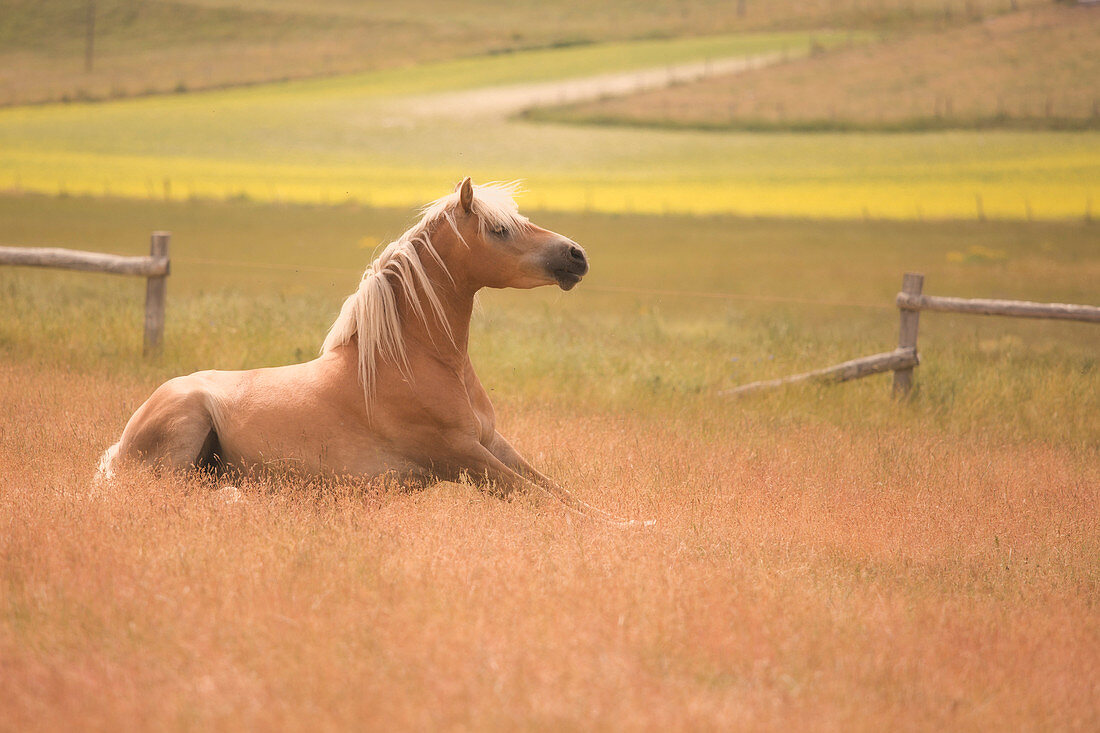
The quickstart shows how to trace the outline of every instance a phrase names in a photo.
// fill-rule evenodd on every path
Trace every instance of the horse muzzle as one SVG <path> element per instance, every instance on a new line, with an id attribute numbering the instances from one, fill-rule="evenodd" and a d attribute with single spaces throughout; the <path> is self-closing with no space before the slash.
<path id="1" fill-rule="evenodd" d="M 561 289 L 567 291 L 573 288 L 589 270 L 589 266 L 586 254 L 582 248 L 570 241 L 565 243 L 563 247 L 553 256 L 548 266 L 548 270 Z"/>

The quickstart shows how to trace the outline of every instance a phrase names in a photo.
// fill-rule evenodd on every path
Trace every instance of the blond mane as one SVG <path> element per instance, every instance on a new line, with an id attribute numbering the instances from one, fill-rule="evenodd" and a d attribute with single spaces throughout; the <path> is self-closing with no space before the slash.
<path id="1" fill-rule="evenodd" d="M 408 300 L 416 316 L 427 326 L 431 317 L 437 321 L 445 337 L 454 345 L 453 331 L 443 309 L 437 289 L 425 269 L 425 257 L 435 261 L 453 286 L 453 276 L 432 242 L 432 234 L 441 222 L 449 225 L 460 241 L 465 244 L 455 219 L 458 192 L 439 198 L 422 208 L 420 221 L 384 248 L 366 269 L 356 291 L 346 299 L 321 348 L 322 355 L 358 339 L 358 372 L 368 409 L 373 399 L 380 360 L 385 360 L 396 366 L 405 378 L 412 378 L 398 306 L 402 294 Z M 475 185 L 472 211 L 478 217 L 479 229 L 524 226 L 529 221 L 519 214 L 514 198 L 519 189 L 518 182 Z"/>

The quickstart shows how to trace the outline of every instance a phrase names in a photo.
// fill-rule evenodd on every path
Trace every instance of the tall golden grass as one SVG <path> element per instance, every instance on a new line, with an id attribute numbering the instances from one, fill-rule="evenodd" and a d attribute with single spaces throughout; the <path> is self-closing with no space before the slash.
<path id="1" fill-rule="evenodd" d="M 519 402 L 498 397 L 501 418 L 520 448 L 586 499 L 620 513 L 657 516 L 655 529 L 625 532 L 575 519 L 557 505 L 525 499 L 504 503 L 464 484 L 445 484 L 422 490 L 267 478 L 238 480 L 239 501 L 218 482 L 132 474 L 98 497 L 88 495 L 94 460 L 152 385 L 141 377 L 8 361 L 0 370 L 0 728 L 10 730 L 443 728 L 510 729 L 1095 729 L 1100 723 L 1100 454 L 1095 447 L 997 440 L 907 425 L 903 406 L 894 428 L 842 427 L 742 413 L 735 404 L 717 404 L 706 414 L 648 416 L 635 410 L 593 412 L 567 399 Z"/>
<path id="2" fill-rule="evenodd" d="M 897 311 L 890 306 L 904 270 L 921 270 L 930 294 L 1096 303 L 1100 247 L 1095 223 L 835 222 L 533 214 L 534 219 L 585 244 L 594 270 L 575 292 L 487 292 L 472 333 L 473 360 L 497 404 L 501 430 L 535 463 L 587 500 L 617 513 L 659 518 L 655 529 L 625 532 L 581 521 L 550 501 L 500 501 L 462 483 L 418 490 L 274 477 L 212 481 L 134 474 L 94 498 L 88 486 L 97 457 L 159 381 L 190 369 L 254 367 L 310 358 L 376 244 L 407 227 L 410 211 L 0 196 L 3 243 L 143 253 L 151 228 L 174 230 L 164 359 L 141 363 L 141 281 L 41 270 L 0 269 L 0 730 L 451 728 L 506 729 L 1095 729 L 1100 722 L 1100 506 L 1100 424 L 1096 370 L 1100 331 L 1093 325 L 922 315 L 917 387 L 909 403 L 891 403 L 887 376 L 722 402 L 714 393 L 735 384 L 797 372 L 888 348 L 897 336 Z"/>

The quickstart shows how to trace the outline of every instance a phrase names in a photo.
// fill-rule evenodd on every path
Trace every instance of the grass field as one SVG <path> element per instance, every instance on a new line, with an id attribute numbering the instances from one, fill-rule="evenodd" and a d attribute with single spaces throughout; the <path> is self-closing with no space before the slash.
<path id="1" fill-rule="evenodd" d="M 0 270 L 0 572 L 0 729 L 27 730 L 128 725 L 172 729 L 403 727 L 510 728 L 1091 729 L 1100 721 L 1096 683 L 1100 661 L 1100 419 L 1095 326 L 925 314 L 916 394 L 905 404 L 891 402 L 885 376 L 830 388 L 806 387 L 729 402 L 714 398 L 721 387 L 819 366 L 892 346 L 897 328 L 892 299 L 905 269 L 925 271 L 929 293 L 1097 303 L 1100 230 L 1087 223 L 855 223 L 534 213 L 534 218 L 587 246 L 594 271 L 575 291 L 486 292 L 472 332 L 472 356 L 498 407 L 501 427 L 531 459 L 588 500 L 621 513 L 659 518 L 655 530 L 625 532 L 588 524 L 543 501 L 501 502 L 461 483 L 419 491 L 263 479 L 242 482 L 242 502 L 228 503 L 215 484 L 134 476 L 105 498 L 86 498 L 92 466 L 132 411 L 162 379 L 200 367 L 251 367 L 309 358 L 374 247 L 400 232 L 413 215 L 407 210 L 21 197 L 0 197 L 0 244 L 40 244 L 140 253 L 151 228 L 174 230 L 166 354 L 160 362 L 140 363 L 141 281 L 34 270 Z"/>
<path id="2" fill-rule="evenodd" d="M 84 2 L 0 0 L 0 104 L 68 98 L 70 103 L 0 108 L 0 245 L 51 246 L 144 255 L 151 230 L 172 230 L 166 342 L 159 359 L 141 360 L 143 281 L 39 269 L 0 270 L 0 731 L 461 729 L 492 730 L 1096 730 L 1100 724 L 1100 329 L 1097 325 L 923 313 L 915 391 L 895 402 L 886 374 L 831 387 L 808 385 L 732 399 L 722 390 L 891 349 L 897 341 L 896 292 L 906 271 L 924 272 L 926 294 L 1100 304 L 1100 130 L 766 133 L 545 123 L 523 118 L 524 109 L 580 98 L 601 79 L 735 57 L 786 62 L 738 77 L 791 100 L 833 76 L 890 98 L 888 86 L 959 96 L 986 110 L 990 97 L 944 72 L 926 83 L 883 69 L 916 58 L 972 67 L 988 48 L 1022 50 L 1017 84 L 1030 96 L 1042 81 L 1072 100 L 1079 121 L 1094 85 L 1090 23 L 1011 30 L 1011 6 L 1059 19 L 1047 0 L 716 0 L 579 2 L 284 0 L 97 0 L 95 70 L 83 72 Z M 309 360 L 373 254 L 415 220 L 415 209 L 470 173 L 477 181 L 527 179 L 523 210 L 586 246 L 593 270 L 575 290 L 485 291 L 471 329 L 471 356 L 495 404 L 500 429 L 532 463 L 587 501 L 622 516 L 657 518 L 655 526 L 630 532 L 594 524 L 536 496 L 502 501 L 465 482 L 409 487 L 276 476 L 204 478 L 128 473 L 105 494 L 89 491 L 95 461 L 157 384 L 200 368 L 243 369 Z M 853 93 L 849 115 L 872 115 Z"/>
<path id="3" fill-rule="evenodd" d="M 899 32 L 925 27 L 948 27 L 970 19 L 1005 12 L 1013 0 L 746 0 L 742 13 L 739 3 L 693 0 L 674 3 L 618 0 L 598 3 L 558 0 L 549 13 L 544 3 L 476 0 L 457 3 L 423 0 L 394 4 L 364 3 L 347 0 L 96 0 L 93 69 L 86 71 L 87 4 L 67 0 L 0 0 L 0 104 L 61 100 L 99 99 L 392 68 L 471 55 L 642 38 L 691 36 L 733 32 L 845 28 Z M 1014 0 L 1019 6 L 1038 4 L 1045 0 Z"/>
<path id="4" fill-rule="evenodd" d="M 713 78 L 672 88 L 559 108 L 536 110 L 536 119 L 720 130 L 919 130 L 953 128 L 994 128 L 1075 129 L 1100 127 L 1100 62 L 1094 52 L 1100 29 L 1100 12 L 1095 8 L 1053 5 L 1009 14 L 946 30 L 913 34 L 883 42 L 834 51 L 746 74 Z"/>
<path id="5" fill-rule="evenodd" d="M 1097 224 L 787 222 L 719 217 L 662 217 L 543 213 L 537 219 L 587 245 L 595 268 L 582 291 L 488 292 L 475 350 L 489 376 L 507 392 L 551 397 L 566 382 L 592 408 L 624 409 L 642 400 L 684 410 L 686 400 L 705 412 L 716 390 L 756 379 L 792 373 L 887 349 L 896 341 L 897 312 L 892 304 L 905 270 L 923 271 L 930 294 L 1096 303 L 1100 236 Z M 139 254 L 147 251 L 150 230 L 173 230 L 172 329 L 165 366 L 133 365 L 133 375 L 148 378 L 210 366 L 235 368 L 308 359 L 377 246 L 389 241 L 411 223 L 409 210 L 155 202 L 26 196 L 0 198 L 0 220 L 6 222 L 0 244 L 72 247 Z M 1033 435 L 1090 446 L 1100 434 L 1093 367 L 1100 335 L 1086 325 L 932 315 L 922 324 L 923 372 L 934 373 L 915 404 L 954 429 L 988 431 L 1019 440 Z M 127 365 L 140 346 L 141 282 L 49 271 L 0 270 L 5 321 L 0 344 L 7 359 L 112 371 Z M 828 392 L 838 426 L 850 419 L 846 405 L 862 384 Z M 1062 417 L 1053 421 L 1024 409 L 1004 418 L 1027 393 Z M 1071 388 L 1050 381 L 1048 360 L 1022 370 L 1006 368 L 1049 353 Z M 745 401 L 738 409 L 796 405 L 803 397 L 794 389 L 791 402 Z M 577 344 L 557 342 L 563 324 L 574 319 Z M 94 308 L 56 312 L 52 302 L 94 304 Z M 226 331 L 210 331 L 209 324 L 230 323 Z M 880 419 L 895 420 L 892 409 Z"/>
<path id="6" fill-rule="evenodd" d="M 441 180 L 526 178 L 537 197 L 532 204 L 545 209 L 653 213 L 676 212 L 829 218 L 1078 218 L 1091 216 L 1093 201 L 1100 201 L 1100 132 L 1036 135 L 1022 132 L 864 135 L 717 135 L 704 132 L 584 128 L 523 122 L 488 106 L 483 114 L 477 110 L 503 86 L 582 76 L 594 69 L 610 71 L 810 46 L 807 34 L 769 34 L 630 43 L 549 50 L 450 62 L 338 79 L 84 105 L 57 105 L 0 110 L 0 187 L 37 192 L 160 198 L 248 198 L 256 200 L 334 203 L 350 199 L 372 205 L 412 207 L 434 196 Z M 455 107 L 455 91 L 472 92 Z"/>

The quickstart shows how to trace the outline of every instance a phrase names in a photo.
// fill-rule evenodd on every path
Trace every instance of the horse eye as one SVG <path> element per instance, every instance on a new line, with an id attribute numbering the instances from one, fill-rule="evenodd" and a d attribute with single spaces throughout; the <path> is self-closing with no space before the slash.
<path id="1" fill-rule="evenodd" d="M 492 229 L 491 232 L 493 235 L 499 238 L 505 238 L 508 236 L 509 232 L 508 228 L 503 226 L 499 226 Z"/>

